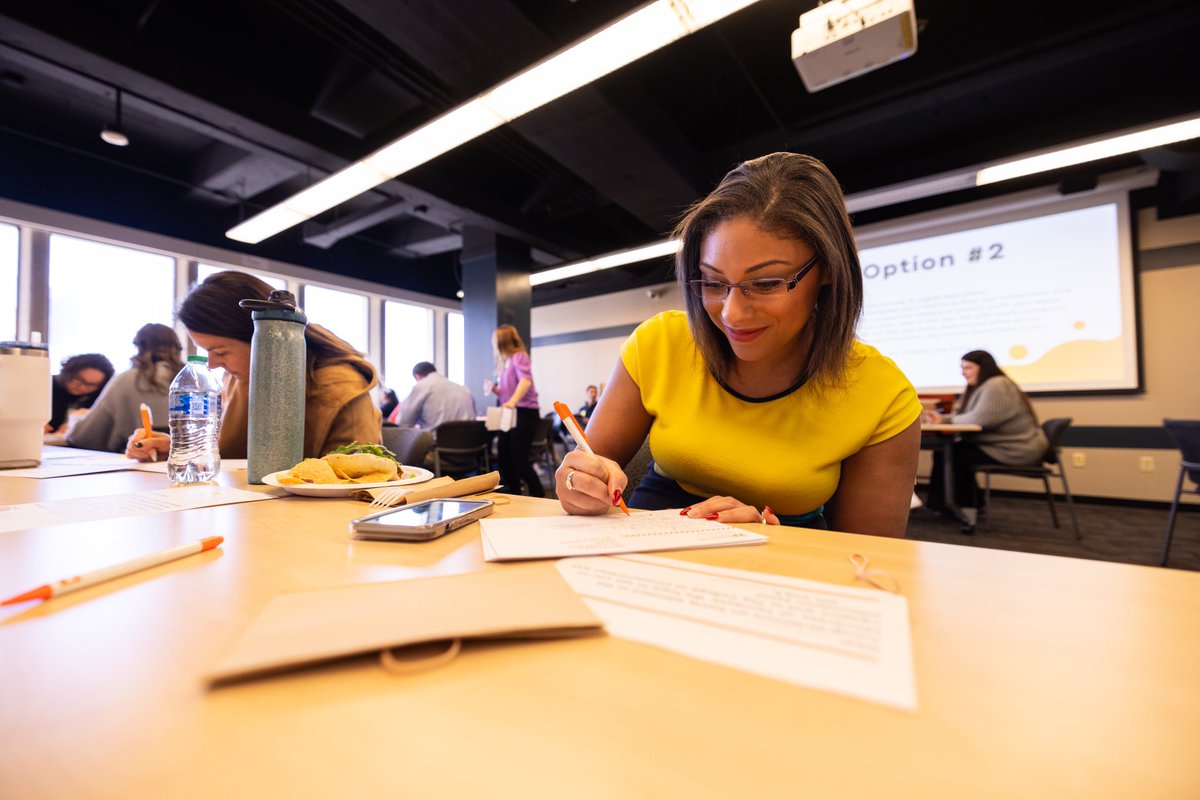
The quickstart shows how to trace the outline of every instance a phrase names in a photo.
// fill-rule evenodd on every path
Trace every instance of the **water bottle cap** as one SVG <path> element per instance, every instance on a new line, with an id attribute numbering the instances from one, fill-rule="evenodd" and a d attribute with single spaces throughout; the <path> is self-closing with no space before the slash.
<path id="1" fill-rule="evenodd" d="M 200 363 L 207 364 L 207 356 L 201 355 L 187 355 L 187 363 Z"/>
<path id="2" fill-rule="evenodd" d="M 247 299 L 239 301 L 239 306 L 252 311 L 252 319 L 256 321 L 266 319 L 284 320 L 307 325 L 307 319 L 302 310 L 298 307 L 295 296 L 291 292 L 284 290 L 273 290 L 266 300 L 256 299 Z"/>

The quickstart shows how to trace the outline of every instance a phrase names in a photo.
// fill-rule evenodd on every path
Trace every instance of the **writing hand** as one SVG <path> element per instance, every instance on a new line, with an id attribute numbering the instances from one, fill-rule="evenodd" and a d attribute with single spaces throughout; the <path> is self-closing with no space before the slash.
<path id="1" fill-rule="evenodd" d="M 628 482 L 628 478 L 618 464 L 610 459 L 576 450 L 568 453 L 555 473 L 556 493 L 564 510 L 569 514 L 584 515 L 597 515 L 607 513 L 623 494 Z"/>
<path id="2" fill-rule="evenodd" d="M 138 427 L 128 439 L 125 453 L 126 457 L 140 461 L 149 461 L 153 459 L 157 460 L 158 456 L 166 457 L 169 453 L 170 439 L 169 435 L 154 431 L 150 437 L 146 437 L 144 429 Z"/>

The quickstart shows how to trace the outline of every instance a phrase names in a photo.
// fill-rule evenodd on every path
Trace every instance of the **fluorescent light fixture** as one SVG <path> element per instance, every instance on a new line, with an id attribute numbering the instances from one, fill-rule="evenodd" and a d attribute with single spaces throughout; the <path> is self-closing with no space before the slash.
<path id="1" fill-rule="evenodd" d="M 758 0 L 656 0 L 607 26 L 375 152 L 227 231 L 227 237 L 253 244 L 278 233 L 370 189 L 666 45 L 750 5 Z"/>
<path id="2" fill-rule="evenodd" d="M 675 254 L 681 246 L 679 240 L 666 240 L 639 247 L 607 254 L 598 257 L 564 265 L 530 275 L 530 286 L 536 286 L 567 279 L 573 277 L 615 267 Z"/>
<path id="3" fill-rule="evenodd" d="M 979 186 L 1079 164 L 1170 144 L 1200 137 L 1200 117 L 1194 117 L 1113 135 L 1097 140 L 1071 145 L 1040 154 L 982 167 L 976 175 L 975 184 Z"/>

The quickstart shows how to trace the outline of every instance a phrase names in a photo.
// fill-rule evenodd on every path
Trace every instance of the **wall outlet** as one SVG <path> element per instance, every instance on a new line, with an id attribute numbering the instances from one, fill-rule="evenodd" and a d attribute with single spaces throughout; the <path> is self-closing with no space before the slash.
<path id="1" fill-rule="evenodd" d="M 1087 461 L 1086 453 L 1080 452 L 1074 452 L 1072 455 L 1072 465 L 1077 468 L 1081 468 L 1086 467 Z"/>
<path id="2" fill-rule="evenodd" d="M 1141 472 L 1155 472 L 1155 461 L 1154 457 L 1148 456 L 1144 456 L 1139 458 L 1139 467 Z"/>

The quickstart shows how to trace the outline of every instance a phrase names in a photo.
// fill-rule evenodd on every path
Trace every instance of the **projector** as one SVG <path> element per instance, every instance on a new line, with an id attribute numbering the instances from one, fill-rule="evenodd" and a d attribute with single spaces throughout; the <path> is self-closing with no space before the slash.
<path id="1" fill-rule="evenodd" d="M 912 55 L 916 50 L 916 24 L 913 0 L 832 0 L 800 16 L 799 27 L 791 34 L 792 59 L 808 91 L 813 92 L 842 82 Z"/>

